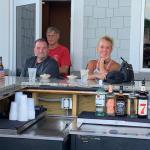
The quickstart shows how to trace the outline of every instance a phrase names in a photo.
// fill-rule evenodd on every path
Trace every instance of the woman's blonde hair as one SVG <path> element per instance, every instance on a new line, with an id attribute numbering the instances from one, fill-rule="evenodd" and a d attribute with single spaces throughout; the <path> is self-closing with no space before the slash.
<path id="1" fill-rule="evenodd" d="M 111 43 L 111 44 L 113 48 L 114 43 L 113 39 L 111 37 L 107 36 L 103 36 L 102 39 L 101 37 L 98 43 L 102 40 L 105 40 Z"/>

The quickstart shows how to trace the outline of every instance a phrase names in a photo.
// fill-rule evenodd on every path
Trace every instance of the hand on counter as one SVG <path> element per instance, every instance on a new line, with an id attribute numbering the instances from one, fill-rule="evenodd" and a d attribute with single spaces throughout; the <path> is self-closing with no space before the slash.
<path id="1" fill-rule="evenodd" d="M 5 76 L 5 71 L 0 71 L 0 78 L 4 78 Z"/>

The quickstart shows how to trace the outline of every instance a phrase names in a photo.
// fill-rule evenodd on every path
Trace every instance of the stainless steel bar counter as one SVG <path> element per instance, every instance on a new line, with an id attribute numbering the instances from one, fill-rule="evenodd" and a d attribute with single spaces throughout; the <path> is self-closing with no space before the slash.
<path id="1" fill-rule="evenodd" d="M 62 117 L 50 117 L 50 116 L 40 120 L 20 134 L 13 134 L 9 129 L 9 133 L 4 133 L 0 132 L 0 141 L 1 149 L 10 150 L 28 150 L 26 149 L 47 150 L 51 149 L 58 150 L 85 150 L 83 149 L 90 150 L 131 150 L 129 149 L 136 150 L 149 150 L 150 128 L 146 127 L 135 126 L 129 125 L 128 127 L 123 125 L 118 124 L 117 127 L 115 123 L 113 124 L 106 124 L 102 121 L 96 123 L 94 119 L 90 122 L 85 119 L 80 118 L 76 119 L 60 116 Z M 78 97 L 80 95 L 84 95 L 86 99 L 90 95 L 95 95 L 97 90 L 99 86 L 96 81 L 89 81 L 85 84 L 81 83 L 80 79 L 75 80 L 77 81 L 72 82 L 65 80 L 50 79 L 45 81 L 38 79 L 33 83 L 28 82 L 28 78 L 9 77 L 5 77 L 5 79 L 0 80 L 0 99 L 4 101 L 6 97 L 13 95 L 15 91 L 31 92 L 34 98 L 38 98 L 39 94 L 43 93 L 52 94 L 67 94 L 72 95 L 73 102 L 72 115 L 77 117 L 78 113 L 79 102 Z M 124 92 L 125 90 L 127 95 L 131 91 L 133 87 L 129 84 L 124 84 Z M 135 81 L 135 90 L 139 90 L 141 83 L 140 81 Z M 146 87 L 147 91 L 150 91 L 150 82 L 146 80 Z M 117 91 L 120 85 L 114 85 L 114 90 Z M 107 84 L 102 85 L 106 90 Z M 71 136 L 71 144 L 70 142 L 70 135 Z M 116 121 L 117 124 L 120 121 Z M 72 145 L 70 149 L 70 144 Z"/>
<path id="2" fill-rule="evenodd" d="M 69 130 L 67 128 L 69 124 L 70 124 L 72 119 L 71 118 L 55 117 L 47 117 L 40 120 L 32 126 L 30 127 L 20 134 L 11 134 L 10 130 L 7 134 L 5 131 L 5 134 L 0 133 L 0 144 L 1 149 L 10 150 L 34 150 L 47 150 L 51 149 L 60 150 L 70 150 Z"/>
<path id="3" fill-rule="evenodd" d="M 70 81 L 66 79 L 62 80 L 63 79 L 50 79 L 44 80 L 40 78 L 36 79 L 36 81 L 34 82 L 29 82 L 28 78 L 24 77 L 8 76 L 4 77 L 6 78 L 1 78 L 0 81 L 0 96 L 1 96 L 7 92 L 19 90 L 19 88 L 37 89 L 54 90 L 74 91 L 77 91 L 77 93 L 83 93 L 89 92 L 93 93 L 97 90 L 99 86 L 98 81 L 93 80 L 89 80 L 85 83 L 81 82 L 81 80 L 79 79 L 74 80 L 76 81 Z M 120 86 L 121 85 L 125 86 L 124 87 L 124 91 L 132 91 L 133 87 L 132 88 L 132 84 L 128 83 L 122 83 L 124 84 L 115 84 L 113 85 L 114 91 L 118 91 Z M 135 81 L 134 89 L 135 91 L 140 90 L 141 82 L 142 81 Z M 147 92 L 148 91 L 150 91 L 150 81 L 146 81 L 145 84 Z M 104 82 L 101 86 L 105 89 L 107 89 L 108 84 Z"/>
<path id="4" fill-rule="evenodd" d="M 17 87 L 23 88 L 34 89 L 38 89 L 57 90 L 61 90 L 72 91 L 85 92 L 86 94 L 86 90 L 88 92 L 96 91 L 96 90 L 99 86 L 98 81 L 93 80 L 89 80 L 85 83 L 81 82 L 81 80 L 79 79 L 74 80 L 76 81 L 70 81 L 66 79 L 62 80 L 63 79 L 50 79 L 44 80 L 39 78 L 34 82 L 29 82 L 28 78 L 24 77 L 8 76 L 4 77 L 6 78 L 1 78 L 0 81 L 0 95 L 5 94 L 2 92 L 8 92 L 9 90 L 14 91 L 18 90 L 17 89 Z M 113 87 L 115 91 L 118 90 L 119 90 L 120 85 L 123 85 L 124 87 L 124 91 L 132 91 L 133 86 L 129 83 L 124 83 L 122 84 L 114 84 Z M 141 82 L 142 81 L 135 81 L 134 89 L 135 91 L 140 90 Z M 148 91 L 150 91 L 150 81 L 146 81 L 145 84 L 147 92 Z M 102 85 L 103 88 L 106 89 L 108 85 L 108 84 L 104 82 Z"/>
<path id="5" fill-rule="evenodd" d="M 69 133 L 69 131 L 67 127 L 70 125 L 73 118 L 60 117 L 56 116 L 46 116 L 31 126 L 21 133 L 19 134 L 17 134 L 10 130 L 5 130 L 5 133 L 0 132 L 0 137 L 19 138 L 32 139 L 49 140 L 64 141 L 67 137 Z"/>

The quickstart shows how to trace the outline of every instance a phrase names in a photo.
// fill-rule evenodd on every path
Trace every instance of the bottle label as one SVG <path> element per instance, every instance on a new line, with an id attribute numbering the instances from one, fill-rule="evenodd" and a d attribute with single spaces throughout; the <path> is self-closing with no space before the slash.
<path id="1" fill-rule="evenodd" d="M 96 95 L 96 105 L 101 106 L 105 106 L 105 95 Z"/>
<path id="2" fill-rule="evenodd" d="M 101 112 L 99 113 L 103 112 L 103 108 L 99 107 L 96 107 L 96 112 Z"/>
<path id="3" fill-rule="evenodd" d="M 127 113 L 129 116 L 132 115 L 137 115 L 137 99 L 135 98 L 130 98 L 128 99 L 127 108 Z"/>
<path id="4" fill-rule="evenodd" d="M 147 115 L 147 100 L 139 99 L 138 104 L 138 115 L 143 116 Z"/>
<path id="5" fill-rule="evenodd" d="M 141 91 L 146 91 L 146 90 L 145 86 L 141 86 Z"/>
<path id="6" fill-rule="evenodd" d="M 107 98 L 106 107 L 106 113 L 109 114 L 114 114 L 115 112 L 115 102 L 114 98 L 109 98 L 108 100 Z"/>
<path id="7" fill-rule="evenodd" d="M 124 115 L 125 113 L 125 102 L 123 101 L 117 101 L 116 106 L 116 114 L 119 115 Z"/>

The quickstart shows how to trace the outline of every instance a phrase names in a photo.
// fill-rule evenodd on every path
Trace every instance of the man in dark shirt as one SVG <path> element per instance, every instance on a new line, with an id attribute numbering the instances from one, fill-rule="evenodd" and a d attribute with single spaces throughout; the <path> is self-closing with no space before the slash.
<path id="1" fill-rule="evenodd" d="M 23 70 L 22 71 L 21 76 L 28 77 L 28 68 L 37 68 L 37 71 L 36 76 L 38 77 L 42 74 L 51 74 L 49 75 L 53 78 L 58 78 L 59 76 L 59 68 L 57 63 L 53 58 L 48 56 L 48 44 L 46 40 L 41 38 L 41 39 L 36 40 L 34 46 L 34 52 L 35 56 L 30 57 L 32 58 L 27 59 Z"/>

